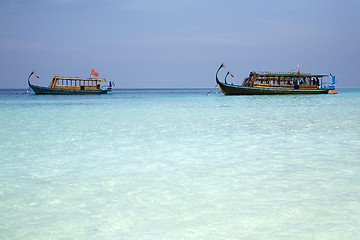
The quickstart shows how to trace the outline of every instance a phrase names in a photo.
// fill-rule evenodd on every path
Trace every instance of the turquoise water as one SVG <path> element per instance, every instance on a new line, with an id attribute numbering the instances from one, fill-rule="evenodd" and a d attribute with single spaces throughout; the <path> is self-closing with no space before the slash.
<path id="1" fill-rule="evenodd" d="M 360 239 L 360 88 L 338 88 L 338 95 L 276 96 L 225 96 L 213 92 L 207 97 L 208 89 L 142 90 L 115 90 L 112 95 L 96 96 L 42 96 L 23 94 L 24 90 L 0 90 L 0 239 Z"/>

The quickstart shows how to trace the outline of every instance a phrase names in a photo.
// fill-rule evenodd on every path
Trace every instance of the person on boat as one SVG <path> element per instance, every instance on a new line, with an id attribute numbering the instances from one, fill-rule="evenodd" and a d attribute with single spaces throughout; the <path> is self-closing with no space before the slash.
<path id="1" fill-rule="evenodd" d="M 314 78 L 312 78 L 311 83 L 312 81 L 312 85 L 316 85 L 316 79 Z"/>

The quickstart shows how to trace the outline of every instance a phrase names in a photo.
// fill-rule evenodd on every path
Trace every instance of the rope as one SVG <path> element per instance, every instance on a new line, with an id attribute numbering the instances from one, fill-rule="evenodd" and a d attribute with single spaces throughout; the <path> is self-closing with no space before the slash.
<path id="1" fill-rule="evenodd" d="M 208 97 L 212 91 L 216 88 L 217 88 L 217 83 L 214 88 L 209 92 L 207 93 Z"/>
<path id="2" fill-rule="evenodd" d="M 30 87 L 23 93 L 24 94 L 28 93 L 28 92 L 30 89 Z"/>

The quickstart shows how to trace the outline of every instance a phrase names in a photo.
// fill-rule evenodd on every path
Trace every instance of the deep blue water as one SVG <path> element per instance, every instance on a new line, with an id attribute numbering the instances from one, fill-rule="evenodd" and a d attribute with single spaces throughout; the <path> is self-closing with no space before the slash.
<path id="1" fill-rule="evenodd" d="M 114 90 L 111 95 L 93 96 L 44 96 L 22 93 L 26 90 L 0 90 L 0 239 L 360 239 L 360 87 L 345 87 L 337 89 L 337 95 L 275 96 L 224 96 L 216 89 L 208 96 L 209 89 L 156 89 Z"/>

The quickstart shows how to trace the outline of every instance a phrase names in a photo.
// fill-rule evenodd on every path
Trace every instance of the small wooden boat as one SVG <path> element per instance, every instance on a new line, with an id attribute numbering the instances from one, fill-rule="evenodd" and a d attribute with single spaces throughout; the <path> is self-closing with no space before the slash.
<path id="1" fill-rule="evenodd" d="M 33 71 L 28 78 L 28 83 L 29 87 L 33 92 L 35 94 L 43 94 L 66 95 L 75 95 L 98 94 L 110 94 L 112 90 L 112 85 L 110 80 L 109 86 L 105 87 L 101 87 L 101 83 L 106 82 L 106 79 L 96 78 L 84 78 L 64 77 L 60 77 L 54 74 L 53 78 L 49 86 L 49 87 L 38 86 L 31 83 L 30 78 L 34 73 Z"/>
<path id="2" fill-rule="evenodd" d="M 216 81 L 221 91 L 226 95 L 257 95 L 280 94 L 325 94 L 334 93 L 335 87 L 335 77 L 330 74 L 332 78 L 331 84 L 327 87 L 323 86 L 323 77 L 328 77 L 328 75 L 316 75 L 304 73 L 296 72 L 250 72 L 249 77 L 245 78 L 242 85 L 227 84 L 226 78 L 230 72 L 228 72 L 225 77 L 225 82 L 220 82 L 218 78 L 218 73 L 224 66 L 222 63 L 216 73 Z"/>

